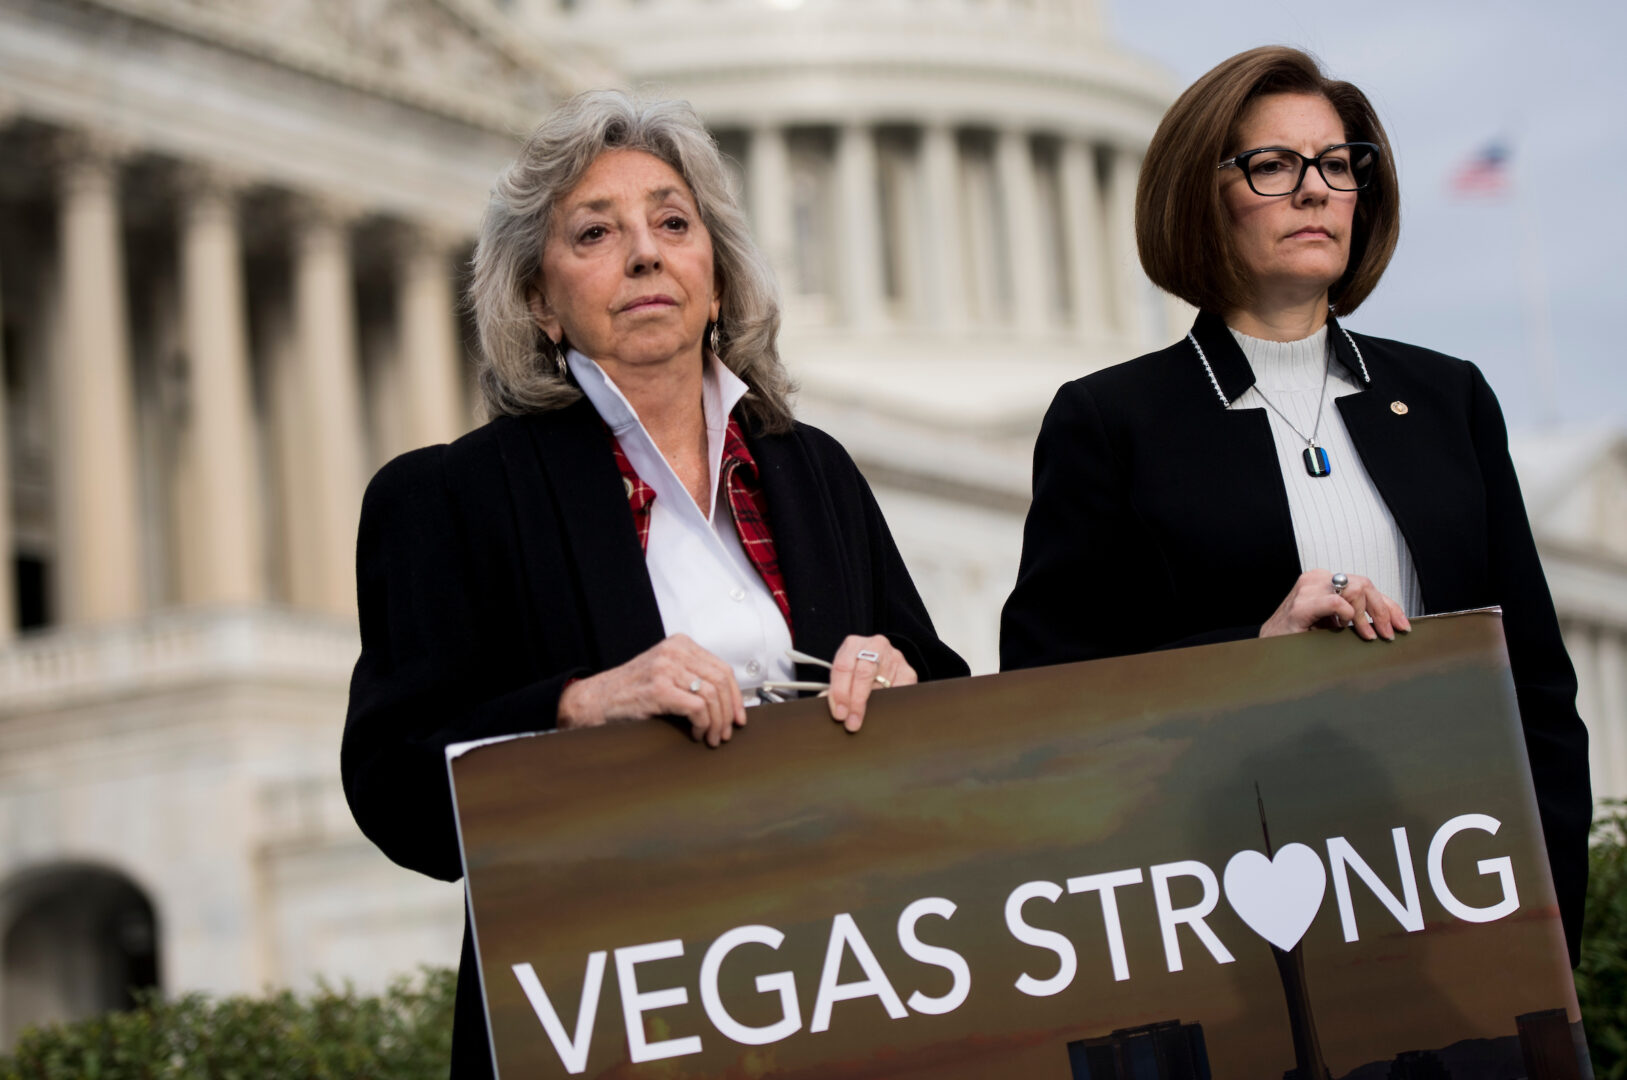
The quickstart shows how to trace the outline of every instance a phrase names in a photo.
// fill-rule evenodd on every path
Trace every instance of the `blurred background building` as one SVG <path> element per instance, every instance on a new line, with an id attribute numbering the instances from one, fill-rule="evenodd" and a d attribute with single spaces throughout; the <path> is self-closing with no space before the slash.
<path id="1" fill-rule="evenodd" d="M 1140 155 L 1176 86 L 1160 69 L 1113 46 L 1092 0 L 0 0 L 0 469 L 9 493 L 0 536 L 13 568 L 0 582 L 0 1043 L 26 1024 L 121 1006 L 131 984 L 232 993 L 329 976 L 372 987 L 423 962 L 456 962 L 462 890 L 395 869 L 355 831 L 338 785 L 337 753 L 355 637 L 352 562 L 355 521 L 365 477 L 399 451 L 451 438 L 474 424 L 470 330 L 456 300 L 489 183 L 548 104 L 590 85 L 648 86 L 693 101 L 735 163 L 758 238 L 779 272 L 787 311 L 783 350 L 802 387 L 799 414 L 842 439 L 870 479 L 941 630 L 982 672 L 995 669 L 998 608 L 1015 577 L 1034 432 L 1058 383 L 1178 336 L 1190 314 L 1149 288 L 1134 259 L 1130 206 Z M 1605 433 L 1522 440 L 1516 455 L 1582 682 L 1600 794 L 1627 793 L 1627 438 Z"/>

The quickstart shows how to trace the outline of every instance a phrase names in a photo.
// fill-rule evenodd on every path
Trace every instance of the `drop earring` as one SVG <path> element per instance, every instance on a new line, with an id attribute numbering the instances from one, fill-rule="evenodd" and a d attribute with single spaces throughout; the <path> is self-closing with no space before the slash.
<path id="1" fill-rule="evenodd" d="M 568 371 L 563 344 L 555 341 L 539 328 L 537 345 L 538 351 L 544 358 L 552 360 L 557 374 L 562 378 L 567 377 Z"/>

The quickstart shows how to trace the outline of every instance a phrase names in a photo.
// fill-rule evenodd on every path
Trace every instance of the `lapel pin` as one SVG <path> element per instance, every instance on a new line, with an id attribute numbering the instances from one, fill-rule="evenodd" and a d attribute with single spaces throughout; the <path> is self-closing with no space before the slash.
<path id="1" fill-rule="evenodd" d="M 1407 404 L 1401 400 L 1391 401 L 1390 408 L 1395 415 L 1406 415 L 1409 410 Z"/>

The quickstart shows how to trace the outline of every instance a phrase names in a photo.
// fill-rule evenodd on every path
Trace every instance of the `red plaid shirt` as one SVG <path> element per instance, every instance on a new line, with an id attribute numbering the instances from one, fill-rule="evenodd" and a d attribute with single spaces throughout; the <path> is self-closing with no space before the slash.
<path id="1" fill-rule="evenodd" d="M 743 549 L 769 591 L 790 629 L 791 616 L 783 575 L 779 567 L 773 538 L 767 522 L 766 498 L 761 486 L 759 473 L 736 420 L 731 417 L 726 429 L 721 466 L 721 483 Z M 621 474 L 642 550 L 647 551 L 652 506 L 657 492 L 639 477 L 613 434 L 612 443 L 616 463 Z"/>

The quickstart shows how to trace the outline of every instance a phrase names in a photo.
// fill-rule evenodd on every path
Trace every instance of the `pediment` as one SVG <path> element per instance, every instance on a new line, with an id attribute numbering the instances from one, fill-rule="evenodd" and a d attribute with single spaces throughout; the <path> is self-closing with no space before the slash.
<path id="1" fill-rule="evenodd" d="M 578 80 L 499 10 L 478 0 L 112 0 L 112 6 L 142 9 L 140 14 L 165 18 L 201 36 L 344 83 L 455 115 L 502 124 L 524 116 L 530 122 L 557 100 L 575 91 Z"/>

